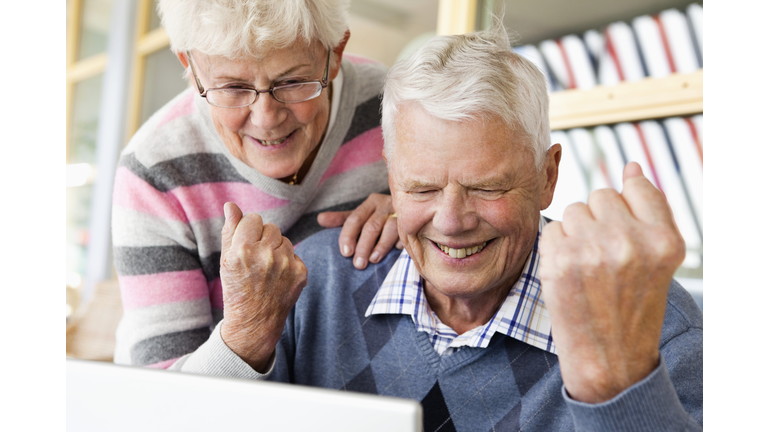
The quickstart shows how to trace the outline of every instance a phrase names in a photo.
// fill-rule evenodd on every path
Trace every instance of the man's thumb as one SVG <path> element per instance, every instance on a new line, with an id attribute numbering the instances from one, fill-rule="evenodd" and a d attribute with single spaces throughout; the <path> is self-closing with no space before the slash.
<path id="1" fill-rule="evenodd" d="M 623 181 L 626 182 L 630 178 L 641 176 L 644 176 L 641 166 L 636 162 L 629 162 L 625 167 L 623 171 Z"/>
<path id="2" fill-rule="evenodd" d="M 222 234 L 222 253 L 228 250 L 231 246 L 232 240 L 237 226 L 243 216 L 242 212 L 236 204 L 231 202 L 228 202 L 224 204 L 223 208 L 225 219 L 221 234 Z"/>

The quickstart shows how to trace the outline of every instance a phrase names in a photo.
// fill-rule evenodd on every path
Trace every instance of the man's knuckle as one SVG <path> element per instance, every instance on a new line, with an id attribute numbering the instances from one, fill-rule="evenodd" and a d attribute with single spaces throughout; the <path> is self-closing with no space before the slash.
<path id="1" fill-rule="evenodd" d="M 653 244 L 655 253 L 660 260 L 667 261 L 674 261 L 678 258 L 684 258 L 685 254 L 685 242 L 679 234 L 671 230 L 661 230 L 654 238 Z"/>

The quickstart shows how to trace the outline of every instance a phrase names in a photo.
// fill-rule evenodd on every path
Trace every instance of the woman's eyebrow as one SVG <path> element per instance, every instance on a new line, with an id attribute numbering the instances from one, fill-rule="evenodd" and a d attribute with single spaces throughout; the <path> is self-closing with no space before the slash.
<path id="1" fill-rule="evenodd" d="M 305 63 L 296 65 L 282 72 L 275 77 L 272 81 L 276 81 L 286 76 L 296 73 L 297 70 L 307 67 L 311 67 L 314 65 L 311 63 Z M 250 82 L 252 81 L 241 76 L 237 76 L 226 74 L 224 75 L 214 75 L 211 79 L 217 80 L 221 80 L 241 82 Z"/>

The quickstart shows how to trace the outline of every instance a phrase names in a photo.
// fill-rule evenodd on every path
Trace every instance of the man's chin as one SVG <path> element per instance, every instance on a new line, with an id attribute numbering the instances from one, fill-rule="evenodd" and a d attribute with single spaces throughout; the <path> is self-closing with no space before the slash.
<path id="1" fill-rule="evenodd" d="M 435 277 L 430 278 L 424 277 L 432 292 L 448 297 L 457 298 L 470 298 L 481 294 L 487 289 L 488 285 L 480 275 L 472 273 L 464 273 L 443 272 Z"/>

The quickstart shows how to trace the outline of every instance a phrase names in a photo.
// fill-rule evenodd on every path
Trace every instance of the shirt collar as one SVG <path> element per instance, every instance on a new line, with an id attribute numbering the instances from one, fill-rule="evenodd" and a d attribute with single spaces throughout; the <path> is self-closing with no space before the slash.
<path id="1" fill-rule="evenodd" d="M 427 302 L 423 292 L 422 279 L 406 250 L 402 252 L 369 305 L 365 315 L 386 314 L 403 314 L 411 316 L 418 331 L 425 331 L 439 354 L 448 353 L 453 349 L 463 346 L 486 348 L 495 333 L 500 333 L 551 353 L 556 353 L 555 347 L 551 334 L 551 326 L 548 313 L 541 297 L 541 284 L 538 277 L 539 257 L 538 247 L 543 227 L 548 222 L 540 215 L 538 234 L 520 277 L 496 313 L 488 323 L 459 335 L 440 321 Z"/>

